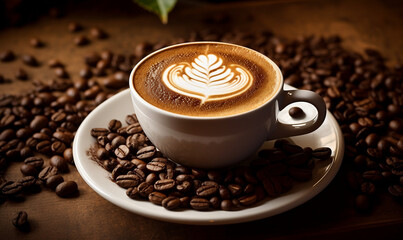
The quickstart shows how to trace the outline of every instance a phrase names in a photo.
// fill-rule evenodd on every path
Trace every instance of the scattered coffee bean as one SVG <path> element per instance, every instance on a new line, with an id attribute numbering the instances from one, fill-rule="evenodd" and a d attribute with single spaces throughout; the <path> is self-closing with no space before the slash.
<path id="1" fill-rule="evenodd" d="M 15 55 L 13 51 L 9 50 L 7 50 L 3 52 L 0 52 L 0 61 L 4 62 L 8 62 L 11 61 L 15 59 Z"/>
<path id="2" fill-rule="evenodd" d="M 86 37 L 82 35 L 83 36 L 78 36 L 74 38 L 74 44 L 77 46 L 84 46 L 89 44 L 90 42 L 90 40 Z"/>
<path id="3" fill-rule="evenodd" d="M 20 230 L 25 231 L 27 231 L 29 226 L 28 217 L 27 213 L 24 211 L 20 211 L 16 213 L 15 213 L 12 220 L 13 225 Z"/>
<path id="4" fill-rule="evenodd" d="M 51 166 L 55 167 L 58 171 L 63 173 L 68 171 L 68 165 L 66 160 L 62 157 L 58 155 L 55 155 L 51 157 L 49 162 Z"/>
<path id="5" fill-rule="evenodd" d="M 37 48 L 43 47 L 44 45 L 44 43 L 39 39 L 35 37 L 33 38 L 31 38 L 29 43 L 30 43 L 31 46 Z"/>
<path id="6" fill-rule="evenodd" d="M 57 174 L 57 175 L 50 176 L 50 177 L 46 179 L 46 187 L 51 188 L 49 189 L 55 190 L 58 185 L 64 181 L 63 177 L 62 176 Z"/>
<path id="7" fill-rule="evenodd" d="M 25 54 L 26 55 L 22 55 L 21 58 L 24 63 L 29 66 L 35 67 L 39 66 L 39 63 L 35 57 L 31 55 Z"/>
<path id="8" fill-rule="evenodd" d="M 76 196 L 76 195 L 78 192 L 78 187 L 76 182 L 72 181 L 65 181 L 67 182 L 63 182 L 58 185 L 57 186 L 55 190 L 56 194 L 60 197 L 67 198 Z"/>

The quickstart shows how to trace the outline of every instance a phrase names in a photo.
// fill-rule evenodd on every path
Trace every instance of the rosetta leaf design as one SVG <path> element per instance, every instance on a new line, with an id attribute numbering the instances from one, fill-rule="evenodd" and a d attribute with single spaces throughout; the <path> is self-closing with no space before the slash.
<path id="1" fill-rule="evenodd" d="M 247 69 L 235 64 L 225 65 L 222 59 L 213 54 L 206 55 L 200 55 L 190 63 L 175 64 L 168 67 L 163 74 L 163 81 L 167 87 L 176 92 L 183 95 L 200 99 L 203 103 L 207 101 L 213 101 L 231 98 L 243 93 L 252 85 L 253 80 L 252 76 Z"/>

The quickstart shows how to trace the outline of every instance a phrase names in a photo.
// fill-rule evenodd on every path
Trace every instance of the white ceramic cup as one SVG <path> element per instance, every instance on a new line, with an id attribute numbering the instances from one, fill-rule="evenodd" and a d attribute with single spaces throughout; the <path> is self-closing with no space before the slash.
<path id="1" fill-rule="evenodd" d="M 147 56 L 134 67 L 129 78 L 130 91 L 135 113 L 145 133 L 151 141 L 162 153 L 175 162 L 187 166 L 199 168 L 218 168 L 230 166 L 250 157 L 265 141 L 287 137 L 304 134 L 314 131 L 323 123 L 326 115 L 326 107 L 322 98 L 314 92 L 303 90 L 295 90 L 287 91 L 283 90 L 284 81 L 280 69 L 271 59 L 262 55 L 278 72 L 279 80 L 281 86 L 274 96 L 262 105 L 252 110 L 239 114 L 221 117 L 203 117 L 187 116 L 174 113 L 158 108 L 144 100 L 135 89 L 133 82 L 133 78 L 139 65 L 146 59 L 152 58 L 156 54 L 167 49 L 189 44 L 201 44 L 196 42 L 170 46 L 159 50 Z M 301 101 L 311 103 L 317 110 L 317 116 L 301 124 L 293 125 L 278 121 L 278 114 L 283 108 L 292 103 Z M 241 46 L 225 43 L 210 42 L 216 44 L 230 45 L 236 48 L 245 48 Z M 201 42 L 207 45 L 208 42 Z"/>

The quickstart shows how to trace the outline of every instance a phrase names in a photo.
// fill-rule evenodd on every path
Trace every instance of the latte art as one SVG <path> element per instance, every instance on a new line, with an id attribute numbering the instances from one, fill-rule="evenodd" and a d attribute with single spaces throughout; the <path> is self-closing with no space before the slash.
<path id="1" fill-rule="evenodd" d="M 200 117 L 218 117 L 239 114 L 256 109 L 271 100 L 282 86 L 281 72 L 272 61 L 262 54 L 247 48 L 230 44 L 213 42 L 195 42 L 175 45 L 154 52 L 138 63 L 133 70 L 130 81 L 137 93 L 148 103 L 162 110 L 181 115 Z"/>
<path id="2" fill-rule="evenodd" d="M 162 77 L 163 83 L 171 90 L 179 94 L 195 98 L 200 99 L 202 104 L 208 101 L 215 101 L 228 99 L 240 95 L 249 89 L 253 83 L 253 78 L 250 72 L 246 69 L 239 65 L 235 64 L 224 65 L 222 59 L 213 54 L 206 55 L 200 55 L 191 63 L 186 62 L 178 64 L 174 64 L 166 68 Z"/>

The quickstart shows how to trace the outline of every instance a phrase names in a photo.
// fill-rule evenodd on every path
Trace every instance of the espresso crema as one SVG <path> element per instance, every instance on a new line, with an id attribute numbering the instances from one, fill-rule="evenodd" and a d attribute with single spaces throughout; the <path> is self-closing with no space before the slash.
<path id="1" fill-rule="evenodd" d="M 281 74 L 266 57 L 259 53 L 250 49 L 230 44 L 207 42 L 200 42 L 196 43 L 181 44 L 158 51 L 148 56 L 136 66 L 133 75 L 133 86 L 141 97 L 149 103 L 161 109 L 182 115 L 202 117 L 217 117 L 233 115 L 253 110 L 270 100 L 279 90 L 281 83 Z"/>

